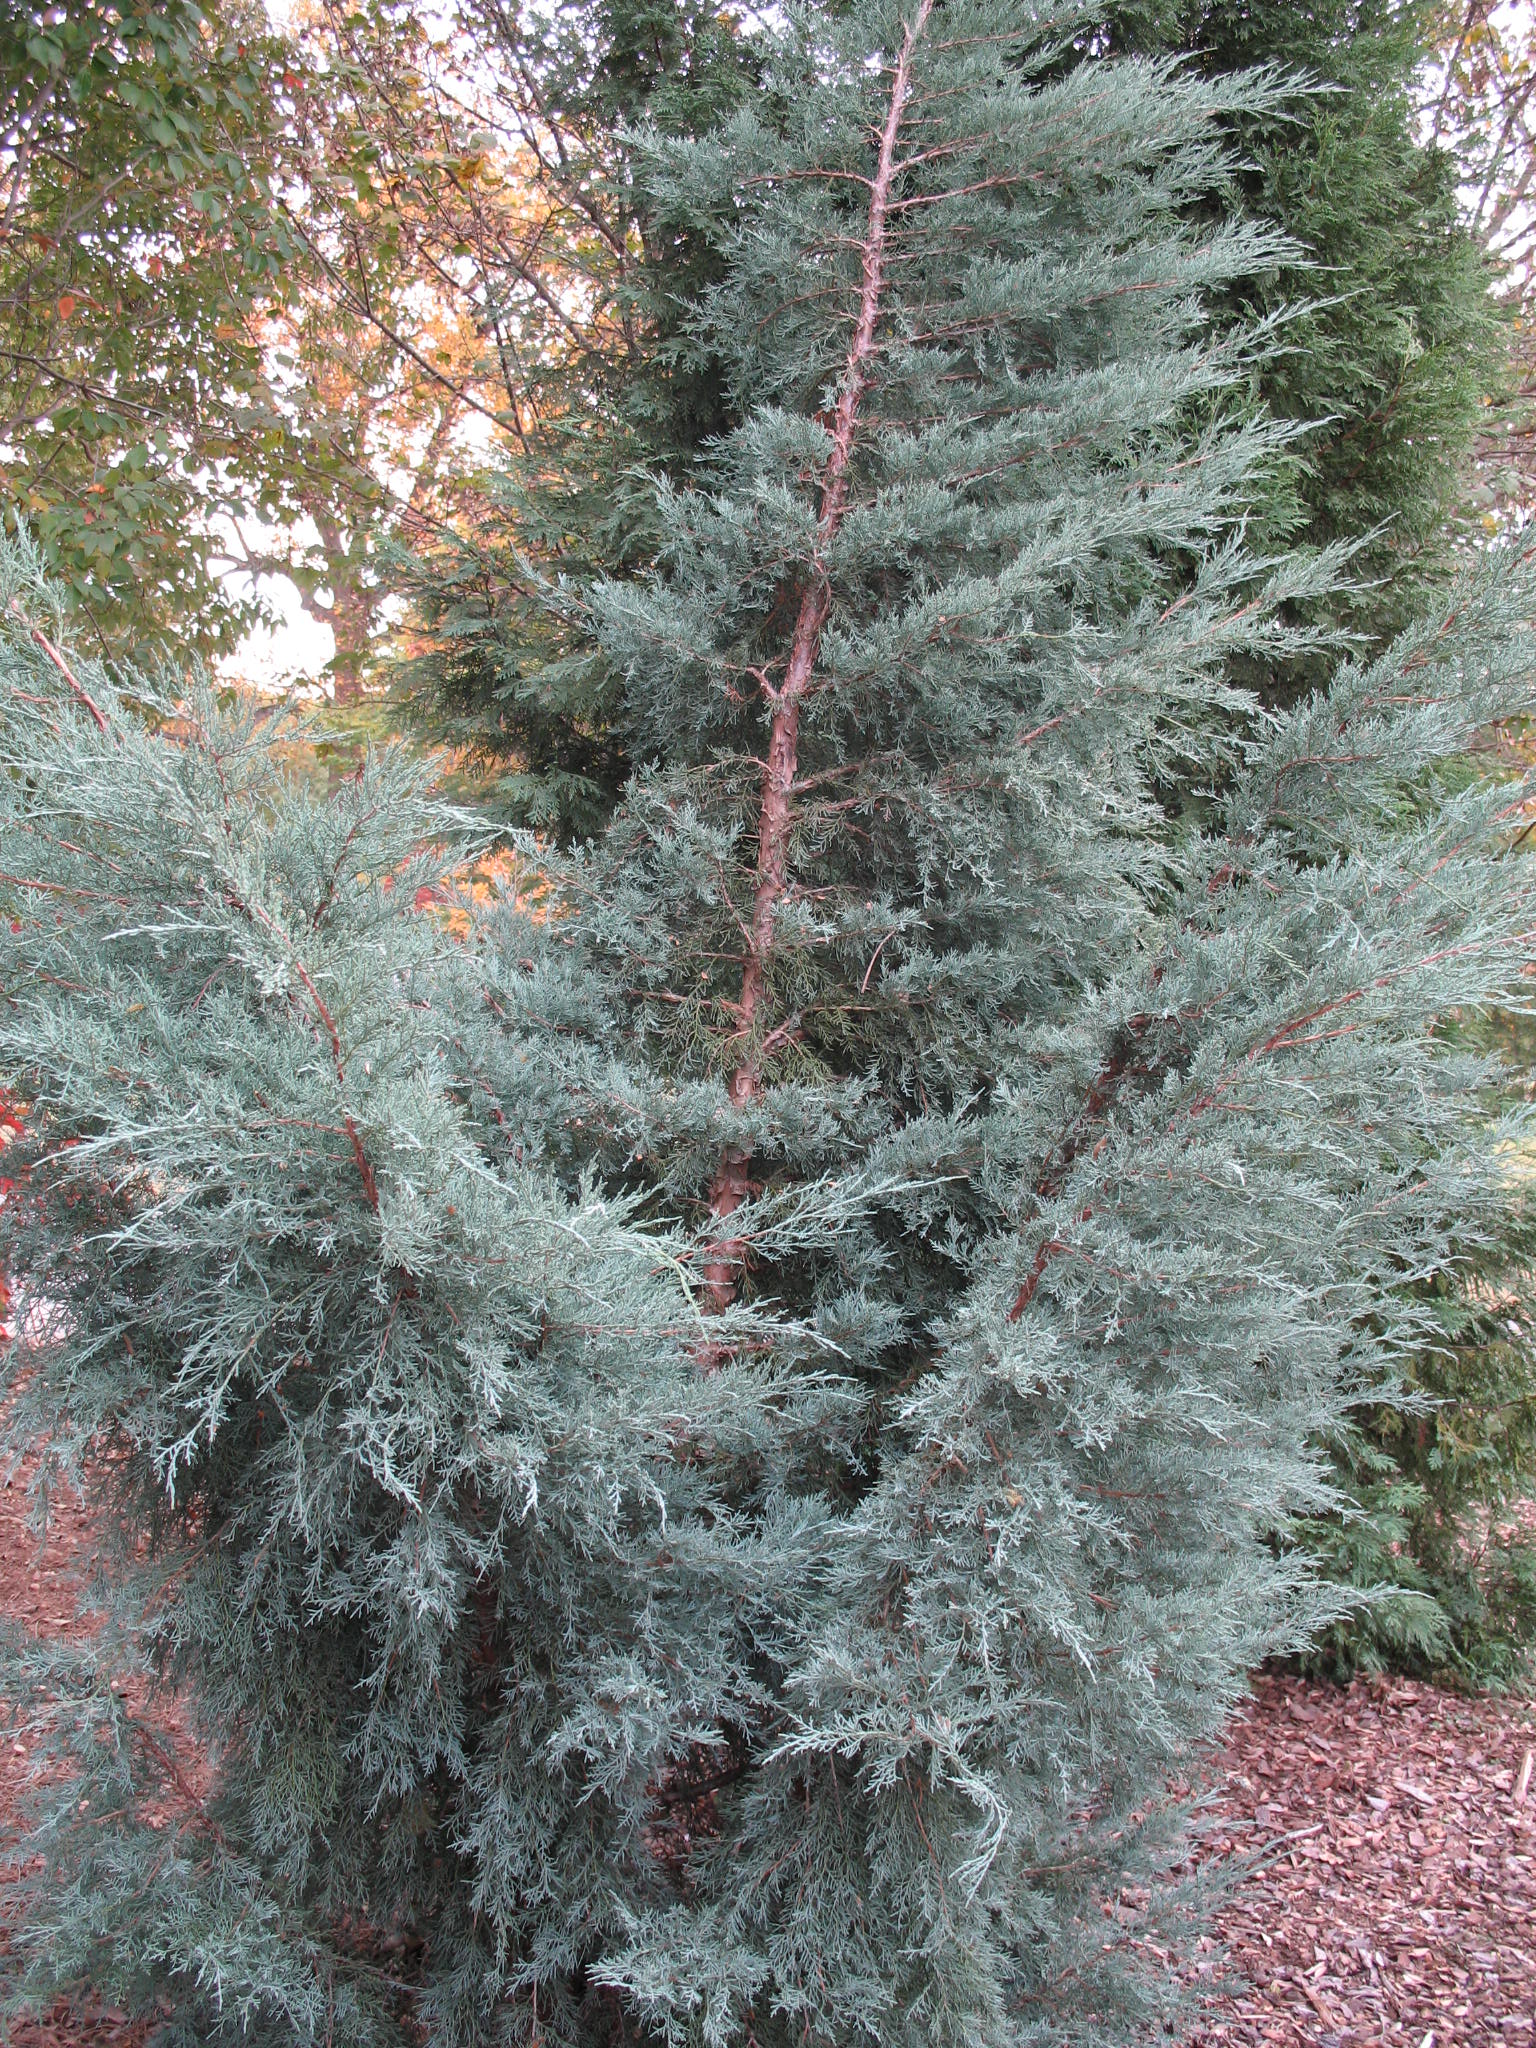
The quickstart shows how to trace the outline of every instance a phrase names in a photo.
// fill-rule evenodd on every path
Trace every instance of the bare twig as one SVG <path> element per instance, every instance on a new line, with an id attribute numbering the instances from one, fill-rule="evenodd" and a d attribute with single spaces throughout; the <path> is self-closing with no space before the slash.
<path id="1" fill-rule="evenodd" d="M 110 730 L 107 719 L 81 683 L 64 657 L 47 636 L 27 619 L 18 602 L 13 598 L 9 607 L 10 612 L 25 626 L 31 637 L 64 679 L 74 694 L 89 712 L 100 731 L 104 734 Z"/>

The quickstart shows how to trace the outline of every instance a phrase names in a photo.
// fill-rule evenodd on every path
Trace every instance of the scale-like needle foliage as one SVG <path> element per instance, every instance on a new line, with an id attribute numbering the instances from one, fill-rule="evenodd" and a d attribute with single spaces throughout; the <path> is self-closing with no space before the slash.
<path id="1" fill-rule="evenodd" d="M 1272 336 L 1210 342 L 1200 302 L 1280 253 L 1254 230 L 1190 228 L 1232 114 L 1278 105 L 1283 81 L 1193 81 L 1155 64 L 1060 64 L 1060 26 L 984 0 L 903 0 L 783 29 L 766 102 L 702 143 L 654 141 L 656 190 L 715 220 L 723 265 L 702 342 L 729 370 L 737 418 L 700 489 L 659 488 L 660 571 L 590 599 L 643 772 L 601 840 L 562 859 L 527 845 L 517 894 L 448 908 L 432 894 L 457 832 L 390 758 L 323 806 L 283 788 L 275 740 L 202 701 L 175 715 L 53 655 L 28 589 L 4 650 L 0 1062 L 29 1107 L 22 1193 L 3 1211 L 24 1300 L 20 1414 L 112 1500 L 122 1535 L 114 1632 L 64 1660 L 18 1645 L 14 1666 L 81 1774 L 58 1789 L 16 1949 L 35 1995 L 82 1978 L 169 2014 L 170 2041 L 668 2044 L 991 2048 L 1129 2039 L 1172 2001 L 1159 1963 L 1102 1909 L 1154 1865 L 1162 1789 L 1268 1652 L 1301 1645 L 1335 1610 L 1287 1535 L 1331 1500 L 1319 1439 L 1438 1329 L 1429 1280 L 1495 1233 L 1504 1195 L 1491 1066 L 1437 1026 L 1518 989 L 1533 907 L 1506 820 L 1525 794 L 1474 743 L 1531 704 L 1528 585 L 1502 561 L 1386 653 L 1281 714 L 1232 687 L 1233 665 L 1295 656 L 1299 602 L 1338 566 L 1248 559 L 1240 511 L 1278 436 L 1225 398 Z M 161 1665 L 214 1745 L 195 1765 L 108 1685 L 115 1662 Z"/>

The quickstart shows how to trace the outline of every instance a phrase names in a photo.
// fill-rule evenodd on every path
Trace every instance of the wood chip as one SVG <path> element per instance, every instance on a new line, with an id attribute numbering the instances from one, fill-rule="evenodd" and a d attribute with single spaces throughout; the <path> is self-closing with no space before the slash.
<path id="1" fill-rule="evenodd" d="M 1425 1788 L 1415 1784 L 1403 1777 L 1395 1777 L 1392 1781 L 1395 1787 L 1428 1808 L 1433 1808 L 1437 1803 L 1434 1794 Z"/>

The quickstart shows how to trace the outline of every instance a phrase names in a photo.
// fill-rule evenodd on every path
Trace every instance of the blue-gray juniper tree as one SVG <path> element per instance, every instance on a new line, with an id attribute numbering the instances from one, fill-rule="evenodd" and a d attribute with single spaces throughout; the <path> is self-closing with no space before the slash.
<path id="1" fill-rule="evenodd" d="M 89 1487 L 115 1542 L 101 1634 L 59 1650 L 13 1638 L 10 1681 L 55 1755 L 10 1951 L 23 1995 L 93 1983 L 182 2043 L 964 2048 L 1131 2039 L 1174 1998 L 1136 1899 L 1155 1865 L 1168 1785 L 1267 1653 L 1300 1644 L 1331 1611 L 1287 1533 L 1330 1498 L 1317 1436 L 1436 1333 L 1427 1278 L 1496 1231 L 1513 1128 L 1493 1122 L 1494 1071 L 1439 1024 L 1518 990 L 1533 908 L 1507 822 L 1527 793 L 1485 737 L 1530 708 L 1529 586 L 1502 560 L 1387 652 L 1282 712 L 1233 687 L 1234 664 L 1296 655 L 1302 601 L 1339 563 L 1248 557 L 1242 515 L 1278 436 L 1233 396 L 1277 330 L 1211 340 L 1201 297 L 1285 253 L 1252 227 L 1192 231 L 1198 192 L 1226 175 L 1221 124 L 1289 89 L 1268 77 L 1200 82 L 1157 63 L 1060 63 L 1071 27 L 992 0 L 882 0 L 787 22 L 770 52 L 772 94 L 703 141 L 646 140 L 659 193 L 714 221 L 724 261 L 700 339 L 732 377 L 736 417 L 695 488 L 660 487 L 657 575 L 579 595 L 623 676 L 635 778 L 604 837 L 564 857 L 525 843 L 514 891 L 454 894 L 466 829 L 391 755 L 323 803 L 284 782 L 281 731 L 77 660 L 19 560 L 4 591 L 1 1070 L 27 1108 L 4 1230 L 22 1332 L 9 1364 L 16 1432 Z M 177 1693 L 202 1755 L 180 1748 L 145 1675 Z"/>

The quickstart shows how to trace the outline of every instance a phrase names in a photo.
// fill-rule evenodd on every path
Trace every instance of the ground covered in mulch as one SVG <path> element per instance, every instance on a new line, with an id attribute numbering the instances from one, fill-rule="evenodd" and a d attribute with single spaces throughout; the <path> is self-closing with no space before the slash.
<path id="1" fill-rule="evenodd" d="M 1247 1987 L 1223 1990 L 1195 2038 L 1202 2044 L 1408 2044 L 1413 2048 L 1499 2042 L 1536 2045 L 1536 1711 L 1529 1702 L 1464 1699 L 1428 1686 L 1391 1681 L 1338 1688 L 1267 1675 L 1257 1680 L 1253 1701 L 1233 1720 L 1215 1777 L 1219 1819 L 1213 1852 L 1259 1858 L 1225 1903 L 1217 1930 Z M 1222 1982 L 1222 1966 L 1207 1964 L 1214 1986 Z"/>
<path id="2" fill-rule="evenodd" d="M 1198 1972 L 1209 2001 L 1194 2039 L 1200 2048 L 1353 2048 L 1362 2043 L 1451 2048 L 1499 2042 L 1536 2048 L 1536 1704 L 1505 1700 L 1468 1700 L 1428 1686 L 1389 1681 L 1340 1689 L 1266 1673 L 1233 1723 L 1209 1776 L 1213 1823 L 1205 1854 L 1242 1872 L 1227 1896 Z M 95 1561 L 90 1521 L 76 1501 L 55 1501 L 45 1544 L 30 1529 L 23 1475 L 0 1490 L 0 1612 L 45 1635 L 78 1629 L 81 1585 Z M 119 2014 L 95 2006 L 16 2025 L 13 2048 L 137 2048 L 142 2038 Z M 0 1840 L 29 1770 L 27 1739 L 8 1724 L 0 1726 Z"/>

